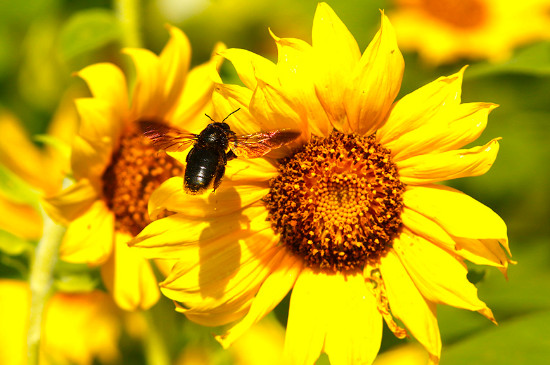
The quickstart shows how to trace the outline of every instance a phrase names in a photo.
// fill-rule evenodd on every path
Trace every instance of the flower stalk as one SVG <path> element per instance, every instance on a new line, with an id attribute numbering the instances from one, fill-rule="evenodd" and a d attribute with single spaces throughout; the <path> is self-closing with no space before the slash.
<path id="1" fill-rule="evenodd" d="M 119 19 L 122 29 L 122 42 L 125 47 L 142 47 L 141 34 L 141 29 L 139 7 L 139 2 L 135 0 L 115 0 L 114 5 L 117 17 Z"/>
<path id="2" fill-rule="evenodd" d="M 53 222 L 47 215 L 43 214 L 44 220 L 44 224 L 43 235 L 37 247 L 31 268 L 29 281 L 31 294 L 31 302 L 27 343 L 28 364 L 31 365 L 39 364 L 39 354 L 41 334 L 41 327 L 45 305 L 50 294 L 53 280 L 53 272 L 58 256 L 59 247 L 66 228 Z"/>

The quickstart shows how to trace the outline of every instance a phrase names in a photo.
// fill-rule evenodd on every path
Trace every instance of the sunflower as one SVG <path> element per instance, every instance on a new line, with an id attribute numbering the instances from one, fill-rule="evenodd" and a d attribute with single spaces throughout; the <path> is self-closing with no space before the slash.
<path id="1" fill-rule="evenodd" d="M 274 37 L 279 53 L 277 65 L 246 50 L 232 49 L 221 52 L 234 66 L 245 86 L 218 84 L 212 98 L 218 118 L 240 107 L 227 121 L 237 133 L 287 128 L 301 131 L 301 138 L 261 159 L 237 159 L 229 161 L 224 180 L 215 193 L 189 197 L 182 190 L 182 177 L 173 177 L 161 185 L 150 198 L 150 214 L 157 215 L 167 209 L 178 213 L 151 223 L 130 243 L 150 257 L 178 260 L 160 290 L 176 302 L 176 309 L 195 322 L 211 326 L 232 325 L 218 340 L 226 347 L 269 312 L 291 291 L 284 355 L 290 363 L 313 364 L 323 350 L 334 364 L 371 364 L 380 347 L 383 319 L 400 339 L 410 333 L 429 351 L 431 363 L 438 363 L 442 346 L 436 316 L 437 303 L 477 311 L 494 322 L 490 309 L 478 298 L 476 287 L 467 280 L 464 260 L 496 267 L 505 273 L 509 262 L 506 226 L 496 213 L 465 194 L 437 182 L 485 173 L 493 164 L 499 147 L 497 138 L 480 147 L 459 149 L 477 138 L 485 128 L 489 112 L 497 106 L 489 103 L 461 103 L 461 86 L 464 69 L 448 77 L 441 77 L 395 102 L 405 66 L 389 19 L 382 13 L 380 29 L 362 55 L 351 33 L 327 4 L 320 3 L 314 16 L 312 45 L 298 39 Z M 406 329 L 396 323 L 398 318 Z"/>
<path id="2" fill-rule="evenodd" d="M 108 295 L 100 291 L 93 291 L 84 293 L 65 293 L 57 292 L 50 298 L 45 311 L 45 319 L 42 326 L 44 336 L 41 346 L 41 359 L 40 364 L 69 364 L 87 365 L 92 364 L 96 358 L 103 363 L 113 363 L 119 356 L 119 351 L 116 345 L 120 337 L 121 327 L 120 311 Z M 0 363 L 5 364 L 27 364 L 25 352 L 28 318 L 31 302 L 29 284 L 23 281 L 2 279 L 0 283 L 0 320 L 4 329 L 0 332 Z"/>
<path id="3" fill-rule="evenodd" d="M 550 38 L 550 29 L 548 25 L 550 18 L 550 6 L 547 0 L 529 0 L 525 1 L 497 0 L 395 0 L 395 9 L 390 15 L 397 31 L 400 35 L 399 44 L 406 51 L 418 51 L 421 57 L 430 63 L 437 64 L 452 62 L 459 58 L 478 59 L 487 59 L 494 62 L 509 58 L 514 48 L 531 42 Z"/>
<path id="4" fill-rule="evenodd" d="M 215 55 L 209 62 L 189 70 L 190 46 L 187 37 L 177 28 L 169 26 L 170 38 L 159 57 L 146 49 L 128 49 L 124 51 L 134 62 L 137 74 L 130 106 L 125 76 L 117 66 L 109 63 L 93 64 L 77 73 L 88 85 L 94 97 L 75 100 L 81 120 L 80 129 L 73 143 L 71 162 L 75 183 L 60 193 L 47 199 L 45 209 L 56 220 L 69 226 L 60 249 L 60 256 L 64 261 L 100 266 L 105 284 L 120 307 L 128 310 L 150 308 L 159 298 L 158 285 L 149 262 L 127 247 L 127 242 L 148 223 L 147 202 L 152 191 L 166 179 L 181 173 L 181 166 L 171 157 L 159 153 L 141 137 L 136 121 L 153 121 L 176 125 L 182 128 L 192 127 L 192 120 L 209 108 L 213 84 L 211 79 L 221 58 Z"/>

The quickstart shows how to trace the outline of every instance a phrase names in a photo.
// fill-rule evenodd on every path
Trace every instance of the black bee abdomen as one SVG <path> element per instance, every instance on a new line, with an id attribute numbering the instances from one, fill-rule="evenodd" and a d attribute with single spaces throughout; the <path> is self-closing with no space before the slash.
<path id="1" fill-rule="evenodd" d="M 220 161 L 222 169 L 226 166 L 221 155 L 223 152 L 215 149 L 194 147 L 189 153 L 187 157 L 187 165 L 184 178 L 184 188 L 187 193 L 192 194 L 199 194 L 210 188 L 217 173 L 220 167 Z"/>

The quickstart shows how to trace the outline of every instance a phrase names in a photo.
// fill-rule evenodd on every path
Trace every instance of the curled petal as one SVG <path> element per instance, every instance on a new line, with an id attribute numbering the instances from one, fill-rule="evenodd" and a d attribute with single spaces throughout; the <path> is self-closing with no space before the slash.
<path id="1" fill-rule="evenodd" d="M 405 184 L 416 185 L 420 185 L 463 177 L 478 176 L 487 172 L 495 161 L 499 148 L 498 137 L 485 145 L 463 150 L 458 150 L 417 156 L 409 158 L 405 160 L 395 162 L 399 169 L 400 178 Z"/>
<path id="2" fill-rule="evenodd" d="M 386 119 L 389 111 L 400 89 L 404 68 L 404 60 L 398 47 L 395 33 L 387 17 L 382 13 L 381 28 L 367 48 L 354 70 L 345 92 L 344 99 L 345 108 L 349 124 L 352 131 L 361 135 L 368 135 L 373 133 Z"/>
<path id="3" fill-rule="evenodd" d="M 384 282 L 392 314 L 397 318 L 401 320 L 418 341 L 428 350 L 435 363 L 437 363 L 441 352 L 441 340 L 437 320 L 435 304 L 425 299 L 420 293 L 409 275 L 401 263 L 394 251 L 390 251 L 381 261 L 380 268 Z"/>
<path id="4" fill-rule="evenodd" d="M 403 135 L 418 128 L 426 123 L 448 107 L 457 106 L 461 101 L 461 88 L 465 67 L 457 73 L 450 76 L 442 77 L 416 90 L 400 99 L 394 106 L 385 124 L 379 128 L 376 135 L 379 142 L 385 145 L 399 138 Z"/>

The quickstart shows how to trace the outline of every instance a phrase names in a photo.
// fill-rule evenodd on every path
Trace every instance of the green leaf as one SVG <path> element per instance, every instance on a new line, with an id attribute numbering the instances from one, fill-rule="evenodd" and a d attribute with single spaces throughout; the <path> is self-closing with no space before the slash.
<path id="1" fill-rule="evenodd" d="M 111 11 L 103 9 L 87 9 L 74 14 L 67 22 L 61 31 L 60 40 L 60 50 L 64 59 L 70 59 L 76 56 L 92 51 L 118 39 L 119 39 L 121 32 L 118 21 Z"/>
<path id="2" fill-rule="evenodd" d="M 32 206 L 38 207 L 38 199 L 36 193 L 30 188 L 28 184 L 5 167 L 0 164 L 0 195 L 3 195 L 7 197 L 11 200 L 18 203 L 28 204 Z"/>
<path id="3" fill-rule="evenodd" d="M 471 78 L 480 77 L 493 74 L 502 73 L 513 73 L 539 75 L 542 76 L 550 75 L 550 42 L 540 42 L 519 50 L 511 59 L 505 62 L 497 64 L 483 63 L 472 65 L 465 74 L 465 78 Z"/>
<path id="4" fill-rule="evenodd" d="M 4 252 L 9 255 L 14 256 L 22 254 L 28 252 L 32 252 L 34 249 L 34 245 L 30 242 L 23 239 L 4 230 L 0 230 L 0 250 Z"/>
<path id="5" fill-rule="evenodd" d="M 57 290 L 65 292 L 87 292 L 96 288 L 101 281 L 100 275 L 98 269 L 91 269 L 87 264 L 75 264 L 62 261 L 58 261 L 55 268 L 54 277 L 54 285 Z"/>
<path id="6" fill-rule="evenodd" d="M 494 327 L 470 337 L 453 345 L 443 347 L 441 365 L 468 364 L 497 364 L 501 365 L 532 364 L 546 364 L 550 358 L 550 339 L 547 335 L 547 328 L 550 321 L 550 311 L 545 311 L 528 315 L 503 323 L 498 327 Z"/>
<path id="7" fill-rule="evenodd" d="M 70 158 L 71 152 L 71 146 L 58 138 L 51 135 L 45 134 L 40 134 L 33 136 L 33 140 L 52 147 L 64 155 L 65 157 Z"/>

